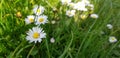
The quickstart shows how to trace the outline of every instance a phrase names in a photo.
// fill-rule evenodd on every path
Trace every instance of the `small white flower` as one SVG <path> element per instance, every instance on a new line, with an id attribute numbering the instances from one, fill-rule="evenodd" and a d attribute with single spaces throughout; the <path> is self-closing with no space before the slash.
<path id="1" fill-rule="evenodd" d="M 54 20 L 52 20 L 51 23 L 54 24 L 57 22 Z"/>
<path id="2" fill-rule="evenodd" d="M 53 11 L 57 11 L 57 10 L 54 6 Z"/>
<path id="3" fill-rule="evenodd" d="M 93 18 L 97 19 L 98 17 L 98 15 L 96 14 L 91 14 L 90 17 Z"/>
<path id="4" fill-rule="evenodd" d="M 66 4 L 70 3 L 72 1 L 70 0 L 61 0 L 61 1 L 63 5 Z"/>
<path id="5" fill-rule="evenodd" d="M 37 27 L 33 27 L 31 30 L 30 28 L 27 34 L 26 38 L 28 41 L 37 43 L 38 42 L 36 41 L 41 42 L 43 38 L 46 38 L 46 33 L 44 33 L 44 32 L 41 28 Z"/>
<path id="6" fill-rule="evenodd" d="M 112 43 L 118 42 L 117 41 L 117 40 L 114 36 L 110 36 L 109 38 L 109 42 Z"/>
<path id="7" fill-rule="evenodd" d="M 110 29 L 114 28 L 113 27 L 111 24 L 107 24 L 107 28 Z"/>
<path id="8" fill-rule="evenodd" d="M 55 41 L 54 37 L 53 39 L 52 37 L 50 40 L 51 43 L 54 43 Z"/>
<path id="9" fill-rule="evenodd" d="M 29 15 L 29 17 L 28 15 L 26 19 L 25 17 L 25 23 L 28 24 L 35 22 L 34 21 L 34 16 L 33 15 Z"/>
<path id="10" fill-rule="evenodd" d="M 72 3 L 68 3 L 68 6 L 72 8 L 74 8 L 75 3 L 71 2 Z"/>
<path id="11" fill-rule="evenodd" d="M 67 12 L 66 10 L 66 15 L 70 17 L 74 16 L 76 11 L 74 10 L 68 10 Z"/>
<path id="12" fill-rule="evenodd" d="M 47 17 L 48 19 L 48 17 L 44 15 L 40 15 L 42 16 L 39 16 L 35 19 L 36 23 L 36 25 L 44 24 L 48 22 Z"/>
<path id="13" fill-rule="evenodd" d="M 87 5 L 92 8 L 94 8 L 94 5 L 92 4 Z"/>
<path id="14" fill-rule="evenodd" d="M 91 4 L 90 3 L 90 1 L 88 0 L 82 0 L 82 2 L 83 2 L 87 5 Z"/>
<path id="15" fill-rule="evenodd" d="M 44 11 L 44 7 L 43 6 L 39 6 L 37 5 L 33 8 L 33 12 L 37 15 L 41 15 Z"/>
<path id="16" fill-rule="evenodd" d="M 90 7 L 90 10 L 94 10 L 94 5 L 93 4 L 89 4 L 88 7 Z"/>
<path id="17" fill-rule="evenodd" d="M 87 11 L 86 4 L 83 2 L 79 2 L 74 5 L 74 9 L 82 11 Z"/>

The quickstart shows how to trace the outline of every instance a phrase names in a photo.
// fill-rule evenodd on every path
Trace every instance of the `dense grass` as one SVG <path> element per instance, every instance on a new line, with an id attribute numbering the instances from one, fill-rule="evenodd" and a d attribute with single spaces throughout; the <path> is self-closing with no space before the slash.
<path id="1" fill-rule="evenodd" d="M 86 20 L 80 20 L 80 22 L 74 22 L 74 18 L 70 18 L 65 15 L 65 10 L 67 9 L 69 9 L 64 6 L 62 6 L 59 0 L 35 0 L 0 0 L 0 58 L 24 58 L 28 57 L 33 58 L 119 58 L 120 56 L 119 37 L 120 39 L 120 16 L 120 0 L 91 0 L 95 7 L 94 13 L 96 13 L 100 16 L 99 17 L 98 19 L 93 19 L 88 17 Z M 44 6 L 45 8 L 46 9 L 44 14 L 48 16 L 48 20 L 51 22 L 53 20 L 54 20 L 58 23 L 54 24 L 48 23 L 46 25 L 42 26 L 47 34 L 47 38 L 45 38 L 41 43 L 33 44 L 35 43 L 30 43 L 25 39 L 26 37 L 26 32 L 35 25 L 31 24 L 32 25 L 25 25 L 25 23 L 24 21 L 27 16 L 28 15 L 33 14 L 32 9 L 34 5 L 38 5 L 36 4 Z M 109 36 L 115 36 L 118 40 L 117 42 L 112 44 L 108 42 Z M 107 29 L 106 24 L 110 23 L 113 25 L 113 29 L 111 30 Z M 54 37 L 55 39 L 55 43 L 50 43 L 50 38 L 51 38 Z M 21 12 L 22 16 L 23 17 L 18 17 L 16 14 L 17 12 Z M 101 30 L 105 32 L 105 34 L 101 34 Z M 53 11 L 54 6 L 57 10 L 55 11 Z M 76 18 L 79 19 L 81 18 Z M 74 0 L 76 1 L 78 0 Z"/>

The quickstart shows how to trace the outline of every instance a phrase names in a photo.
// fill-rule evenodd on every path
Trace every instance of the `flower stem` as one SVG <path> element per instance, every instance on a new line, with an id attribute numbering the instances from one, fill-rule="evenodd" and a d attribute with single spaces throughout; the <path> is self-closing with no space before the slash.
<path id="1" fill-rule="evenodd" d="M 35 43 L 32 48 L 30 50 L 27 56 L 27 58 L 29 58 L 30 55 L 35 46 Z"/>

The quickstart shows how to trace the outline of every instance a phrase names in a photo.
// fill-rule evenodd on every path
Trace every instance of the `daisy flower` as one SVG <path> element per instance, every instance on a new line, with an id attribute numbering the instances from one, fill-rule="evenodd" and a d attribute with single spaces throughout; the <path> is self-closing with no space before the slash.
<path id="1" fill-rule="evenodd" d="M 70 17 L 74 16 L 76 11 L 74 10 L 68 10 L 67 12 L 66 10 L 66 15 Z"/>
<path id="2" fill-rule="evenodd" d="M 37 43 L 38 42 L 36 41 L 41 42 L 43 38 L 46 38 L 46 33 L 44 33 L 44 32 L 41 28 L 37 27 L 33 27 L 31 30 L 30 28 L 27 34 L 26 38 L 28 41 Z"/>
<path id="3" fill-rule="evenodd" d="M 72 3 L 68 3 L 68 6 L 72 8 L 74 8 L 75 3 L 71 2 Z"/>
<path id="4" fill-rule="evenodd" d="M 97 19 L 98 17 L 98 15 L 96 14 L 91 14 L 90 17 L 93 18 Z"/>
<path id="5" fill-rule="evenodd" d="M 38 16 L 35 20 L 36 20 L 36 25 L 44 24 L 48 22 L 47 17 L 48 19 L 48 17 L 44 15 L 40 15 L 42 16 Z"/>
<path id="6" fill-rule="evenodd" d="M 90 3 L 90 1 L 88 0 L 82 0 L 82 2 L 83 2 L 87 5 L 91 4 Z"/>
<path id="7" fill-rule="evenodd" d="M 37 5 L 33 8 L 33 12 L 37 15 L 41 15 L 44 11 L 45 10 L 43 6 L 39 6 Z"/>
<path id="8" fill-rule="evenodd" d="M 53 39 L 52 37 L 50 40 L 51 43 L 54 43 L 55 41 L 54 37 Z"/>
<path id="9" fill-rule="evenodd" d="M 112 43 L 118 42 L 117 41 L 117 40 L 114 36 L 110 36 L 109 38 L 109 42 Z"/>
<path id="10" fill-rule="evenodd" d="M 111 24 L 107 24 L 107 28 L 110 29 L 114 28 L 113 27 Z"/>
<path id="11" fill-rule="evenodd" d="M 87 11 L 86 4 L 83 2 L 79 2 L 74 5 L 74 9 L 82 11 Z"/>
<path id="12" fill-rule="evenodd" d="M 36 18 L 32 15 L 29 15 L 29 17 L 28 15 L 26 19 L 25 17 L 25 23 L 28 24 L 33 23 L 34 22 L 34 18 Z"/>
<path id="13" fill-rule="evenodd" d="M 70 0 L 61 0 L 61 1 L 63 5 L 66 4 L 70 3 L 72 1 Z"/>

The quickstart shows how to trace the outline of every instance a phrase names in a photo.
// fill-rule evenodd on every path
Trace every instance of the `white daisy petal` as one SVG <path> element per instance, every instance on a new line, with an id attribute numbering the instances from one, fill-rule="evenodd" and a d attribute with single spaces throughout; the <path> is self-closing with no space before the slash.
<path id="1" fill-rule="evenodd" d="M 74 8 L 75 4 L 76 3 L 70 2 L 72 3 L 68 3 L 68 6 L 72 8 Z"/>
<path id="2" fill-rule="evenodd" d="M 81 1 L 82 2 L 79 2 L 74 5 L 74 9 L 82 11 L 87 11 L 87 8 L 85 6 L 87 5 L 85 3 Z"/>
<path id="3" fill-rule="evenodd" d="M 90 17 L 93 18 L 97 19 L 98 17 L 98 15 L 96 14 L 91 14 Z"/>
<path id="4" fill-rule="evenodd" d="M 70 3 L 72 1 L 70 0 L 61 0 L 61 1 L 63 5 L 66 4 Z"/>

